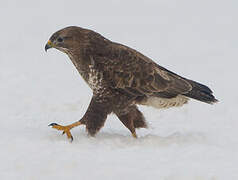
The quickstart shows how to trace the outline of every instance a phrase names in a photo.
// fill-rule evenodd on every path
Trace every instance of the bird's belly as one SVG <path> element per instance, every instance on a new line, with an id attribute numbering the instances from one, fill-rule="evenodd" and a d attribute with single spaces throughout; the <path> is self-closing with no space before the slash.
<path id="1" fill-rule="evenodd" d="M 179 107 L 187 103 L 189 99 L 189 98 L 186 97 L 181 95 L 176 96 L 178 97 L 170 98 L 166 98 L 152 97 L 148 97 L 148 98 L 139 104 L 143 105 L 152 106 L 152 107 L 160 109 L 162 108 Z"/>

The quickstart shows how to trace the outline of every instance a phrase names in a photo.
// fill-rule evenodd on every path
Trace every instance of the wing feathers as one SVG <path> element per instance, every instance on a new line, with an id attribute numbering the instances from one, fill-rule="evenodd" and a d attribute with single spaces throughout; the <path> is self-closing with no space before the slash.
<path id="1" fill-rule="evenodd" d="M 128 47 L 119 44 L 115 44 L 109 48 L 109 52 L 101 56 L 94 57 L 96 63 L 101 64 L 102 70 L 107 76 L 107 81 L 111 87 L 125 92 L 129 95 L 136 96 L 153 96 L 165 98 L 172 98 L 178 95 L 186 95 L 189 97 L 194 96 L 198 99 L 197 95 L 200 94 L 197 92 L 201 90 L 203 94 L 211 95 L 211 90 L 203 85 L 190 80 L 188 80 L 158 65 L 150 59 L 136 51 Z M 196 93 L 194 89 L 197 89 Z M 193 91 L 190 93 L 188 92 Z"/>

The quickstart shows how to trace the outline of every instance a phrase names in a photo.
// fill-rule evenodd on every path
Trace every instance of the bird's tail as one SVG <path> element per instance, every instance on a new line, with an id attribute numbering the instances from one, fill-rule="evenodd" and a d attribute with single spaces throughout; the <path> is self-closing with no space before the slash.
<path id="1" fill-rule="evenodd" d="M 213 94 L 212 90 L 208 87 L 204 85 L 191 80 L 188 80 L 188 81 L 192 86 L 192 90 L 185 94 L 184 95 L 191 98 L 201 101 L 206 103 L 211 104 L 218 102 L 218 101 L 213 95 Z"/>

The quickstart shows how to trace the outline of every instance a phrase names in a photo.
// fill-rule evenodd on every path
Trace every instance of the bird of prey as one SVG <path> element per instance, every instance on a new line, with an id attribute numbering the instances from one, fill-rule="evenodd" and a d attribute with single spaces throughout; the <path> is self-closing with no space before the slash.
<path id="1" fill-rule="evenodd" d="M 74 26 L 70 26 L 55 32 L 50 38 L 45 46 L 46 51 L 52 47 L 67 54 L 82 77 L 93 91 L 93 95 L 87 111 L 80 120 L 69 125 L 63 126 L 53 122 L 49 126 L 61 131 L 66 134 L 68 138 L 72 141 L 73 137 L 70 131 L 73 128 L 80 125 L 85 125 L 89 135 L 94 136 L 103 126 L 108 114 L 115 113 L 118 118 L 130 131 L 133 137 L 137 137 L 136 132 L 136 128 L 146 128 L 147 126 L 144 116 L 137 107 L 137 105 L 146 105 L 158 108 L 178 107 L 187 103 L 190 98 L 210 104 L 217 102 L 210 88 L 204 85 L 176 74 L 157 64 L 152 60 L 139 52 L 129 47 L 109 40 L 98 33 L 88 29 Z"/>

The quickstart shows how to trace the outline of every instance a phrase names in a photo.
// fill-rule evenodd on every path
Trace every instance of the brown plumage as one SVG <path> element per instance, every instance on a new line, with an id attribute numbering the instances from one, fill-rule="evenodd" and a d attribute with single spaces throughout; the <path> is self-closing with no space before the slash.
<path id="1" fill-rule="evenodd" d="M 207 103 L 211 104 L 217 101 L 212 94 L 212 91 L 206 86 L 191 80 L 182 77 L 160 66 L 147 57 L 133 49 L 123 45 L 110 41 L 94 31 L 72 26 L 63 29 L 53 34 L 45 47 L 45 50 L 53 47 L 67 54 L 83 78 L 93 91 L 93 96 L 87 111 L 81 120 L 68 126 L 62 126 L 55 123 L 50 124 L 52 127 L 62 131 L 67 134 L 68 138 L 73 139 L 69 129 L 79 125 L 84 124 L 89 134 L 93 136 L 97 133 L 104 124 L 108 114 L 115 113 L 119 119 L 131 132 L 134 137 L 136 137 L 135 128 L 143 128 L 147 127 L 144 117 L 141 112 L 137 109 L 137 104 L 153 106 L 159 108 L 166 108 L 176 106 L 181 106 L 186 103 L 191 98 Z"/>

